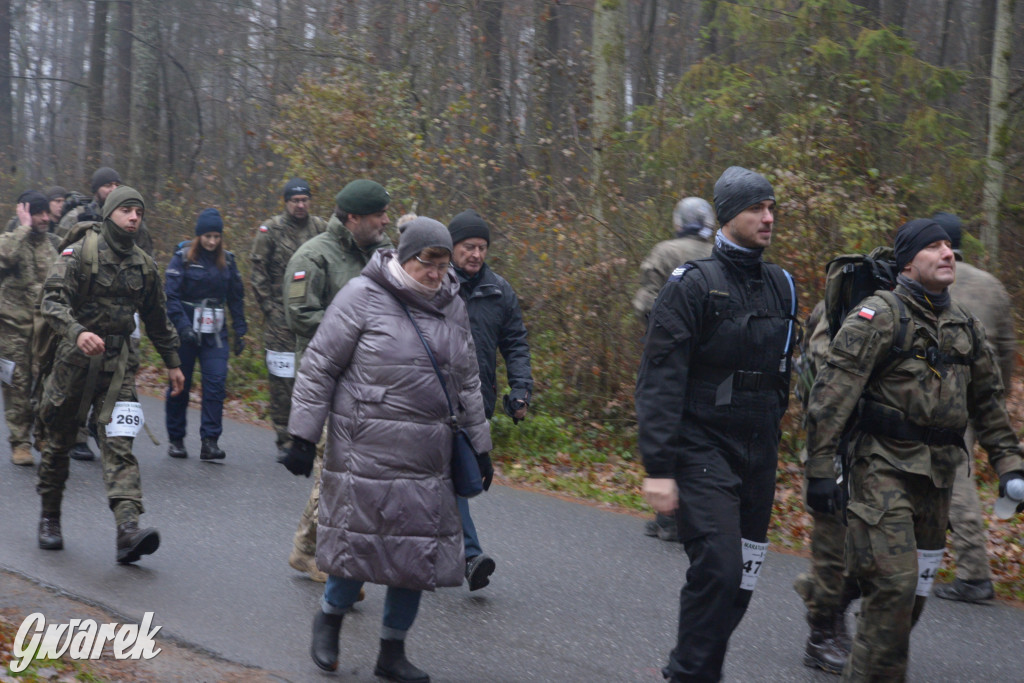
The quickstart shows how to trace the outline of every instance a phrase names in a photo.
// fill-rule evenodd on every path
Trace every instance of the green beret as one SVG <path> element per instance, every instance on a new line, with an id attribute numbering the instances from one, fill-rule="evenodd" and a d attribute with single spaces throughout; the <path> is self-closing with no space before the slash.
<path id="1" fill-rule="evenodd" d="M 365 179 L 359 179 L 349 183 L 336 195 L 335 200 L 337 206 L 342 212 L 357 215 L 369 215 L 384 210 L 389 204 L 391 200 L 390 195 L 384 187 L 373 181 Z"/>

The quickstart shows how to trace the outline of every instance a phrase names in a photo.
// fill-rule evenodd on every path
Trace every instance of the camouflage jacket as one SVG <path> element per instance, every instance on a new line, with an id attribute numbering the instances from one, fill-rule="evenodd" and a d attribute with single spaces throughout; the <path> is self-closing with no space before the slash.
<path id="1" fill-rule="evenodd" d="M 94 276 L 83 264 L 81 254 L 85 238 L 64 249 L 51 268 L 45 283 L 41 307 L 44 318 L 62 339 L 57 352 L 59 359 L 72 365 L 87 366 L 90 358 L 76 347 L 78 336 L 85 330 L 104 337 L 107 344 L 107 360 L 116 359 L 121 344 L 126 343 L 135 328 L 134 314 L 138 312 L 147 334 L 169 369 L 180 366 L 177 350 L 179 343 L 177 334 L 167 317 L 165 295 L 156 267 L 151 258 L 138 247 L 124 259 L 114 252 L 100 233 L 97 257 L 98 271 Z"/>
<path id="2" fill-rule="evenodd" d="M 26 226 L 21 226 L 12 232 L 0 234 L 0 322 L 30 334 L 32 329 L 33 313 L 38 304 L 44 281 L 50 268 L 57 258 L 57 239 L 49 233 L 39 233 Z"/>
<path id="3" fill-rule="evenodd" d="M 82 221 L 89 222 L 102 222 L 102 209 L 95 200 L 86 205 L 81 205 L 72 209 L 62 217 L 54 230 L 58 237 L 64 239 L 75 225 L 80 222 L 79 218 L 84 212 L 88 215 Z M 154 253 L 154 246 L 152 238 L 144 220 L 140 223 L 136 238 L 136 244 L 148 255 L 152 257 Z"/>
<path id="4" fill-rule="evenodd" d="M 992 466 L 999 474 L 1022 468 L 1019 447 L 1004 406 L 1000 374 L 983 325 L 974 318 L 972 332 L 969 313 L 956 303 L 937 314 L 922 307 L 901 284 L 894 292 L 905 302 L 913 327 L 912 356 L 895 362 L 889 367 L 894 336 L 899 330 L 898 315 L 879 294 L 867 298 L 848 316 L 829 347 L 824 366 L 820 369 L 809 399 L 807 419 L 808 453 L 806 472 L 808 478 L 835 477 L 834 459 L 841 433 L 862 397 L 902 414 L 904 420 L 920 427 L 963 431 L 971 418 Z M 953 444 L 932 445 L 919 441 L 900 440 L 855 428 L 851 438 L 851 459 L 878 454 L 897 470 L 930 477 L 936 487 L 951 487 L 957 465 L 965 455 L 961 446 Z M 957 357 L 969 359 L 967 363 L 948 363 L 927 352 L 932 346 L 945 358 Z"/>
<path id="5" fill-rule="evenodd" d="M 996 277 L 983 270 L 962 262 L 956 262 L 956 283 L 950 287 L 951 296 L 982 322 L 988 335 L 988 341 L 992 346 L 1001 374 L 1004 387 L 1009 389 L 1016 356 L 1016 345 L 1012 310 L 1009 296 L 1005 288 Z"/>
<path id="6" fill-rule="evenodd" d="M 256 300 L 268 323 L 276 327 L 287 329 L 281 285 L 289 259 L 301 245 L 326 230 L 327 224 L 322 218 L 310 216 L 304 225 L 300 225 L 285 212 L 260 225 L 250 251 L 251 271 L 251 284 Z"/>
<path id="7" fill-rule="evenodd" d="M 651 310 L 658 294 L 676 268 L 689 261 L 709 257 L 712 251 L 712 244 L 708 241 L 695 237 L 688 236 L 680 238 L 659 242 L 644 259 L 640 267 L 640 286 L 633 299 L 633 306 L 638 316 L 645 321 Z"/>
<path id="8" fill-rule="evenodd" d="M 300 247 L 288 262 L 282 282 L 286 298 L 285 314 L 288 327 L 297 336 L 296 355 L 297 360 L 316 332 L 326 310 L 339 290 L 351 279 L 359 275 L 376 250 L 393 246 L 387 236 L 383 237 L 382 241 L 364 248 L 357 246 L 351 234 L 336 216 L 332 216 L 326 232 L 313 238 Z"/>

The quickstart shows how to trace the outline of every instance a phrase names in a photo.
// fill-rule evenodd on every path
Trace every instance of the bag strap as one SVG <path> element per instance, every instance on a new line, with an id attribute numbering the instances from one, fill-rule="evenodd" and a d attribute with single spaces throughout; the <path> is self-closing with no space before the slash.
<path id="1" fill-rule="evenodd" d="M 398 302 L 412 323 L 423 345 L 432 364 L 434 370 L 439 380 L 447 402 L 451 420 L 450 425 L 454 432 L 458 427 L 457 418 L 447 388 L 447 386 L 433 353 L 428 343 L 406 304 L 399 299 Z"/>

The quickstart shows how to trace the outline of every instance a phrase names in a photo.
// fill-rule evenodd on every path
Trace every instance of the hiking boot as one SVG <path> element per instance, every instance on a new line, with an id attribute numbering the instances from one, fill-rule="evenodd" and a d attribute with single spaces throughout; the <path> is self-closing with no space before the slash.
<path id="1" fill-rule="evenodd" d="M 69 454 L 70 458 L 81 461 L 91 461 L 95 460 L 95 455 L 86 442 L 76 444 L 70 449 Z"/>
<path id="2" fill-rule="evenodd" d="M 481 554 L 467 560 L 465 574 L 470 591 L 474 591 L 486 587 L 489 583 L 489 577 L 495 570 L 495 561 L 485 554 Z"/>
<path id="3" fill-rule="evenodd" d="M 805 666 L 821 669 L 831 674 L 841 674 L 850 652 L 836 632 L 836 622 L 834 618 L 812 619 L 808 614 L 808 621 L 811 626 L 811 631 L 806 644 L 803 662 Z"/>
<path id="4" fill-rule="evenodd" d="M 38 544 L 41 549 L 52 550 L 58 550 L 63 549 L 63 541 L 59 514 L 49 514 L 44 513 L 41 517 L 38 530 Z"/>
<path id="5" fill-rule="evenodd" d="M 644 534 L 651 537 L 656 537 L 663 541 L 672 542 L 678 542 L 679 540 L 676 520 L 673 516 L 669 516 L 658 513 L 654 520 L 648 520 L 644 526 Z"/>
<path id="6" fill-rule="evenodd" d="M 318 569 L 315 562 L 315 556 L 303 553 L 297 548 L 293 547 L 288 560 L 289 565 L 294 569 L 300 572 L 307 574 L 311 580 L 320 583 L 325 583 L 327 579 L 327 574 Z"/>
<path id="7" fill-rule="evenodd" d="M 173 458 L 188 458 L 188 453 L 183 444 L 183 439 L 169 439 L 168 455 Z"/>
<path id="8" fill-rule="evenodd" d="M 934 595 L 943 599 L 975 603 L 984 602 L 994 598 L 994 588 L 991 580 L 969 580 L 955 579 L 952 583 L 948 584 L 937 585 L 933 590 Z"/>
<path id="9" fill-rule="evenodd" d="M 310 654 L 315 664 L 324 671 L 335 671 L 338 666 L 339 636 L 343 618 L 343 614 L 326 614 L 319 608 L 314 616 Z"/>
<path id="10" fill-rule="evenodd" d="M 154 553 L 159 548 L 160 540 L 158 531 L 154 527 L 140 530 L 136 521 L 129 521 L 117 526 L 117 562 L 124 564 L 136 562 L 141 556 Z"/>
<path id="11" fill-rule="evenodd" d="M 217 460 L 224 459 L 226 455 L 224 451 L 219 448 L 217 438 L 208 437 L 202 439 L 200 457 L 201 460 Z"/>
<path id="12" fill-rule="evenodd" d="M 395 640 L 381 639 L 379 655 L 375 666 L 374 675 L 402 683 L 429 683 L 430 679 L 429 675 L 416 667 L 406 658 L 404 650 L 404 640 Z"/>
<path id="13" fill-rule="evenodd" d="M 11 459 L 13 464 L 21 466 L 30 466 L 35 464 L 33 456 L 30 447 L 26 445 L 19 445 L 13 449 Z"/>

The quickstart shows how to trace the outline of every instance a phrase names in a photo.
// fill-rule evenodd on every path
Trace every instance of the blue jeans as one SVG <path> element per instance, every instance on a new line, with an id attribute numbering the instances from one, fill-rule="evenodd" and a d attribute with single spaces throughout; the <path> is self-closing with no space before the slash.
<path id="1" fill-rule="evenodd" d="M 483 553 L 480 545 L 474 523 L 470 515 L 469 508 L 469 499 L 457 495 L 457 504 L 461 519 L 464 539 L 465 556 L 467 561 Z"/>
<path id="2" fill-rule="evenodd" d="M 392 640 L 403 640 L 406 632 L 410 629 L 417 615 L 422 591 L 389 586 L 386 593 L 382 624 L 382 638 Z M 321 609 L 325 614 L 345 614 L 356 601 L 364 582 L 329 574 L 321 601 Z"/>
<path id="3" fill-rule="evenodd" d="M 184 439 L 186 432 L 186 420 L 189 395 L 195 363 L 198 358 L 202 377 L 202 396 L 200 437 L 218 439 L 222 432 L 223 403 L 226 396 L 226 379 L 229 352 L 226 336 L 222 337 L 222 345 L 218 349 L 211 335 L 203 335 L 203 341 L 199 344 L 182 344 L 178 351 L 185 382 L 183 391 L 176 396 L 170 396 L 170 387 L 167 391 L 165 406 L 165 416 L 168 439 Z"/>

